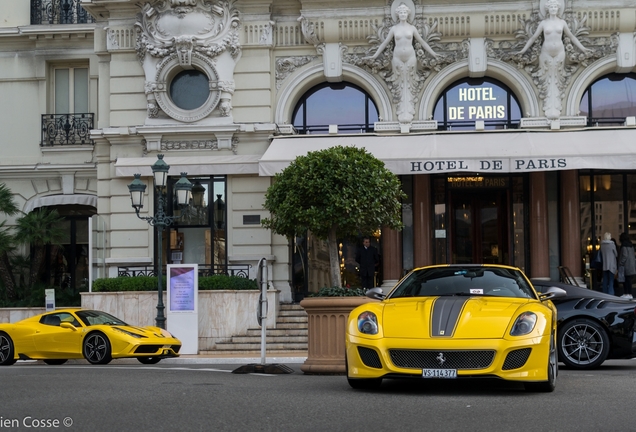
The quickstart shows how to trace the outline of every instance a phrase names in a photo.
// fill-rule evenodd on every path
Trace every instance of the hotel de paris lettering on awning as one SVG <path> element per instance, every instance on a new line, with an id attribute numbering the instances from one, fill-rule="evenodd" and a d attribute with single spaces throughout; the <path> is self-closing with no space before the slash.
<path id="1" fill-rule="evenodd" d="M 563 130 L 546 132 L 530 131 L 493 131 L 473 133 L 436 133 L 400 135 L 312 135 L 276 137 L 259 161 L 259 175 L 271 176 L 281 171 L 298 156 L 336 146 L 354 146 L 364 148 L 383 162 L 387 168 L 397 175 L 470 172 L 485 174 L 514 173 L 579 169 L 596 169 L 625 170 L 636 169 L 636 129 L 623 128 L 568 131 Z"/>

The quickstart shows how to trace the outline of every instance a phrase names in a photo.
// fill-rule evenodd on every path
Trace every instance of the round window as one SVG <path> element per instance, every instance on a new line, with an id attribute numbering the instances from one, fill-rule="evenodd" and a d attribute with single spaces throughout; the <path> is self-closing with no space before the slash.
<path id="1" fill-rule="evenodd" d="M 176 106 L 184 110 L 193 110 L 198 108 L 205 104 L 209 96 L 209 79 L 203 72 L 196 70 L 184 70 L 176 75 L 170 84 L 170 97 Z"/>

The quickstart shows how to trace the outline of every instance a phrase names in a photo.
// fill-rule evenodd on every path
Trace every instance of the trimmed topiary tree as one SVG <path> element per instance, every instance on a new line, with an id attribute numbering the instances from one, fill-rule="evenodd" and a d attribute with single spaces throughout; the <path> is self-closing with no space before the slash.
<path id="1" fill-rule="evenodd" d="M 362 148 L 337 146 L 320 151 L 310 152 L 305 156 L 299 156 L 283 171 L 275 175 L 272 185 L 267 190 L 264 206 L 272 215 L 262 221 L 263 226 L 278 234 L 291 238 L 304 234 L 308 230 L 320 239 L 327 240 L 330 260 L 330 277 L 332 286 L 341 286 L 337 241 L 337 236 L 369 235 L 383 225 L 393 229 L 401 229 L 401 200 L 405 198 L 399 179 L 385 167 L 383 162 Z"/>

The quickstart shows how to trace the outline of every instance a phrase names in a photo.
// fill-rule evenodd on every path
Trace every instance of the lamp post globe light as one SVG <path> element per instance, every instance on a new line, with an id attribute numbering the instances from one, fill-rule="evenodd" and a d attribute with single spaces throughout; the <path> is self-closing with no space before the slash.
<path id="1" fill-rule="evenodd" d="M 134 179 L 128 186 L 131 197 L 132 208 L 134 208 L 138 218 L 146 221 L 157 229 L 157 239 L 158 245 L 157 262 L 158 270 L 157 274 L 158 284 L 158 297 L 156 323 L 157 327 L 164 328 L 166 319 L 164 312 L 165 308 L 163 300 L 163 271 L 162 255 L 163 243 L 162 234 L 164 229 L 172 224 L 179 216 L 168 216 L 164 209 L 166 205 L 167 195 L 167 179 L 170 166 L 163 160 L 164 154 L 159 154 L 158 159 L 151 167 L 154 178 L 154 185 L 157 197 L 157 202 L 154 217 L 144 217 L 140 215 L 140 211 L 143 207 L 143 197 L 147 186 L 140 180 L 141 174 L 134 174 Z M 182 210 L 190 204 L 192 189 L 192 184 L 186 177 L 187 173 L 182 172 L 181 177 L 175 185 L 175 192 L 177 199 L 177 203 Z"/>

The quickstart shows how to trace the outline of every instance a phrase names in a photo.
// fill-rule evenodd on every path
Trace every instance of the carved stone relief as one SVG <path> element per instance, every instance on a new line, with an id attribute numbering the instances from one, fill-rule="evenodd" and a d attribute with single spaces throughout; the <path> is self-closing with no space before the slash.
<path id="1" fill-rule="evenodd" d="M 148 118 L 152 119 L 166 115 L 178 121 L 189 122 L 197 121 L 207 117 L 218 107 L 218 116 L 227 118 L 231 121 L 232 99 L 234 88 L 233 76 L 235 67 L 241 55 L 241 47 L 239 41 L 239 11 L 234 7 L 235 0 L 218 1 L 213 3 L 206 0 L 171 0 L 144 4 L 135 24 L 137 32 L 136 51 L 146 76 L 145 90 L 148 103 Z M 208 79 L 210 95 L 202 106 L 192 109 L 182 109 L 173 102 L 169 93 L 170 82 L 179 72 L 194 69 L 206 75 Z"/>
<path id="2" fill-rule="evenodd" d="M 409 0 L 395 0 L 391 8 L 391 16 L 386 16 L 381 27 L 374 27 L 375 33 L 367 37 L 372 47 L 361 52 L 354 48 L 354 52 L 345 56 L 345 61 L 380 76 L 390 89 L 396 108 L 397 117 L 400 123 L 412 123 L 415 112 L 415 102 L 422 89 L 426 78 L 434 71 L 439 71 L 443 67 L 457 60 L 458 55 L 439 43 L 442 35 L 436 31 L 437 21 L 430 26 L 423 16 L 416 16 L 415 7 Z"/>
<path id="3" fill-rule="evenodd" d="M 415 103 L 421 95 L 426 79 L 432 74 L 457 61 L 468 60 L 469 76 L 480 77 L 486 75 L 488 59 L 494 59 L 508 63 L 525 72 L 536 87 L 543 114 L 550 121 L 559 118 L 563 112 L 563 98 L 574 73 L 599 59 L 616 53 L 620 42 L 624 44 L 625 58 L 629 58 L 636 44 L 628 35 L 616 33 L 609 37 L 590 37 L 590 29 L 586 26 L 587 16 L 578 19 L 571 7 L 566 10 L 562 0 L 538 0 L 538 7 L 527 20 L 518 15 L 519 26 L 514 39 L 467 38 L 459 42 L 442 42 L 443 35 L 438 29 L 438 22 L 429 20 L 421 12 L 423 7 L 414 5 L 412 0 L 386 0 L 390 8 L 380 26 L 372 26 L 374 33 L 366 37 L 370 46 L 355 46 L 342 52 L 342 61 L 357 66 L 376 76 L 385 83 L 391 94 L 399 123 L 412 123 L 415 115 Z M 312 56 L 296 56 L 276 59 L 276 88 L 280 88 L 283 82 L 292 72 L 316 59 Z M 304 38 L 314 46 L 319 54 L 323 54 L 325 44 L 317 37 L 311 24 L 301 16 L 301 28 Z M 625 69 L 630 69 L 632 63 L 626 62 Z"/>
<path id="4" fill-rule="evenodd" d="M 161 139 L 159 143 L 160 151 L 200 150 L 208 150 L 215 151 L 220 150 L 219 139 L 187 140 L 165 140 Z M 237 152 L 239 141 L 237 137 L 232 137 L 229 142 L 229 148 L 235 155 Z M 148 144 L 146 140 L 142 140 L 143 154 L 146 155 L 148 151 Z"/>

